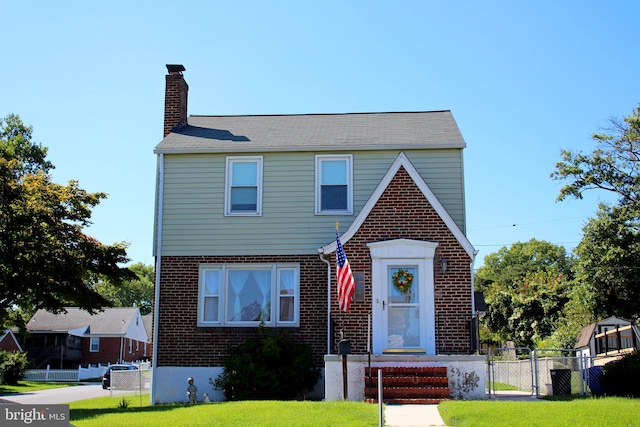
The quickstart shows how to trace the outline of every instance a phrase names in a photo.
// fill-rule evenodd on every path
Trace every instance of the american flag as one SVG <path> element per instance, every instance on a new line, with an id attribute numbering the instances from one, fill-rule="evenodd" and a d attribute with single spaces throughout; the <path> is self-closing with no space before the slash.
<path id="1" fill-rule="evenodd" d="M 348 313 L 355 287 L 355 281 L 347 258 L 339 238 L 338 230 L 336 228 L 336 242 L 337 246 L 336 251 L 337 273 L 337 286 L 339 307 L 342 310 Z"/>

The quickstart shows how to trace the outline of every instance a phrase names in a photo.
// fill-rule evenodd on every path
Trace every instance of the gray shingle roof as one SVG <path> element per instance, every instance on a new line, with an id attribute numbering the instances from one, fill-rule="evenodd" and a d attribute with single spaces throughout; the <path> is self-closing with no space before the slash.
<path id="1" fill-rule="evenodd" d="M 63 332 L 84 327 L 89 327 L 91 335 L 124 335 L 127 328 L 138 312 L 138 308 L 108 308 L 104 311 L 93 315 L 76 307 L 65 307 L 67 313 L 56 314 L 40 309 L 36 313 L 27 324 L 27 329 L 31 332 Z"/>
<path id="2" fill-rule="evenodd" d="M 377 113 L 321 114 L 295 115 L 193 116 L 188 117 L 188 126 L 167 135 L 153 152 L 157 153 L 230 152 L 307 151 L 339 149 L 351 150 L 431 148 L 464 148 L 466 144 L 450 111 Z"/>

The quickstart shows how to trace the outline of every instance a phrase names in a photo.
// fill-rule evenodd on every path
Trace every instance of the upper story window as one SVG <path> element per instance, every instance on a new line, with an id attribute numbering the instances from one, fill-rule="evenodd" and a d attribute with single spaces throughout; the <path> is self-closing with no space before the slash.
<path id="1" fill-rule="evenodd" d="M 269 326 L 297 326 L 299 322 L 299 266 L 295 264 L 226 264 L 222 265 L 205 265 L 200 267 L 198 322 L 199 326 L 256 326 L 262 322 Z"/>
<path id="2" fill-rule="evenodd" d="M 352 155 L 316 155 L 316 214 L 353 214 L 352 164 Z"/>
<path id="3" fill-rule="evenodd" d="M 227 157 L 226 170 L 225 209 L 225 215 L 250 215 L 257 216 L 261 215 L 262 191 L 262 166 L 263 160 L 262 156 L 255 156 L 251 157 Z"/>

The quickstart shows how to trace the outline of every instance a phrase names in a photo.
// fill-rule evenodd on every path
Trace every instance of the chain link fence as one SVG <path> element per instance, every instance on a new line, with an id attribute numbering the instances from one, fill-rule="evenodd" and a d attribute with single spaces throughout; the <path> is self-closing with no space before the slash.
<path id="1" fill-rule="evenodd" d="M 539 397 L 547 395 L 570 395 L 575 394 L 586 395 L 591 393 L 589 386 L 589 378 L 590 370 L 594 365 L 592 358 L 578 355 L 573 349 L 537 349 L 508 347 L 487 350 L 487 392 L 488 396 L 509 394 L 528 395 Z"/>
<path id="2" fill-rule="evenodd" d="M 113 370 L 110 375 L 110 396 L 114 398 L 114 394 L 132 396 L 141 395 L 150 391 L 151 379 L 151 370 L 147 367 L 140 367 L 140 369 L 128 370 Z"/>

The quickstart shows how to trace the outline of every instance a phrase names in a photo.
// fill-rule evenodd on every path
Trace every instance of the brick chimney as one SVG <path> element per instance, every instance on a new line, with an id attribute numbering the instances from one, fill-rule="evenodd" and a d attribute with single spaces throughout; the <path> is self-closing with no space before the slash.
<path id="1" fill-rule="evenodd" d="M 185 81 L 182 72 L 186 70 L 183 65 L 175 65 L 167 64 L 168 75 L 166 75 L 165 105 L 164 122 L 164 138 L 173 130 L 187 125 L 187 107 L 188 85 Z"/>

